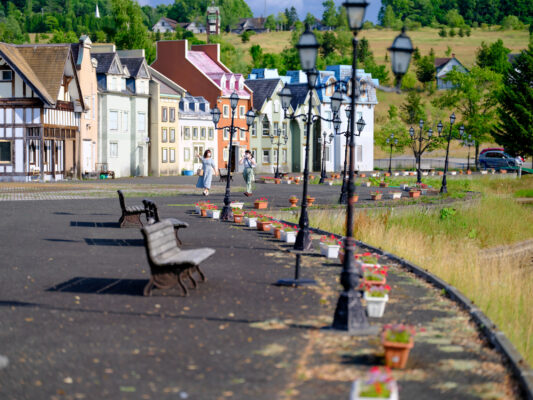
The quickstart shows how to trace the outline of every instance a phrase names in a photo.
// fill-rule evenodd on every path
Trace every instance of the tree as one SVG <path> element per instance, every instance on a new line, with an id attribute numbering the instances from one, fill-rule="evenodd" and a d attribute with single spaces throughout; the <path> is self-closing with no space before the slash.
<path id="1" fill-rule="evenodd" d="M 416 74 L 418 81 L 422 83 L 426 89 L 429 83 L 433 82 L 436 78 L 436 70 L 434 62 L 434 58 L 430 56 L 424 56 L 419 59 L 416 63 Z"/>
<path id="2" fill-rule="evenodd" d="M 316 19 L 311 13 L 307 13 L 307 14 L 304 20 L 304 24 L 308 25 L 311 27 L 315 25 L 316 23 Z"/>
<path id="3" fill-rule="evenodd" d="M 381 25 L 387 28 L 392 28 L 396 23 L 397 18 L 391 5 L 388 5 L 385 9 L 384 14 L 383 12 L 383 17 L 381 20 Z"/>
<path id="4" fill-rule="evenodd" d="M 465 25 L 464 19 L 463 18 L 459 13 L 457 9 L 452 9 L 447 12 L 445 19 L 448 26 L 453 28 L 458 27 Z"/>
<path id="5" fill-rule="evenodd" d="M 477 50 L 476 57 L 476 65 L 482 68 L 489 68 L 493 71 L 502 74 L 506 73 L 511 65 L 508 61 L 508 55 L 511 50 L 505 47 L 502 40 L 498 39 L 497 41 L 488 46 L 485 42 L 481 42 L 481 47 Z"/>
<path id="6" fill-rule="evenodd" d="M 277 29 L 283 30 L 284 31 L 288 29 L 289 28 L 288 19 L 285 13 L 281 12 L 279 12 L 277 16 L 276 21 Z"/>
<path id="7" fill-rule="evenodd" d="M 370 48 L 368 40 L 364 37 L 358 42 L 357 51 L 357 56 L 358 62 L 360 62 L 364 64 L 368 59 L 373 58 L 373 54 Z"/>
<path id="8" fill-rule="evenodd" d="M 335 52 L 337 39 L 336 40 L 336 36 L 333 32 L 329 31 L 326 31 L 322 37 L 321 49 L 324 57 L 327 57 L 331 54 Z"/>
<path id="9" fill-rule="evenodd" d="M 410 125 L 418 125 L 419 121 L 425 118 L 425 111 L 423 103 L 422 103 L 420 94 L 415 91 L 410 91 L 407 96 L 406 102 L 400 106 L 401 114 L 401 118 L 405 124 Z"/>
<path id="10" fill-rule="evenodd" d="M 508 70 L 503 79 L 504 86 L 498 95 L 498 104 L 497 114 L 501 118 L 492 131 L 492 135 L 498 144 L 503 145 L 505 149 L 514 155 L 527 156 L 533 156 L 533 111 L 531 107 L 533 103 L 533 46 L 531 43 L 526 51 L 525 49 L 515 60 L 512 68 Z"/>
<path id="11" fill-rule="evenodd" d="M 265 24 L 265 28 L 270 29 L 268 30 L 275 31 L 276 29 L 276 21 L 274 16 L 273 15 L 269 15 L 266 19 Z"/>
<path id="12" fill-rule="evenodd" d="M 258 68 L 262 67 L 263 63 L 263 51 L 260 45 L 256 44 L 258 45 L 252 45 L 249 51 L 253 61 L 253 68 Z"/>
<path id="13" fill-rule="evenodd" d="M 501 87 L 501 75 L 487 68 L 473 67 L 471 71 L 468 73 L 454 69 L 447 74 L 446 80 L 452 84 L 452 89 L 446 90 L 444 94 L 433 102 L 435 106 L 452 110 L 463 116 L 461 123 L 465 126 L 465 132 L 470 135 L 476 142 L 476 165 L 479 151 L 479 145 L 490 140 L 490 133 L 493 129 L 497 116 L 496 112 L 497 98 L 497 94 Z"/>
<path id="14" fill-rule="evenodd" d="M 322 19 L 323 24 L 324 24 L 329 27 L 335 27 L 337 22 L 337 13 L 335 4 L 334 0 L 325 0 L 322 4 L 324 8 Z"/>
<path id="15" fill-rule="evenodd" d="M 405 147 L 409 145 L 411 141 L 404 123 L 398 118 L 398 110 L 396 106 L 390 104 L 388 112 L 389 119 L 376 133 L 375 138 L 375 142 L 383 151 L 390 151 L 390 144 L 387 143 L 387 139 L 391 138 L 391 134 L 394 134 L 394 138 L 398 140 L 398 143 L 392 149 L 394 153 L 402 153 Z"/>
<path id="16" fill-rule="evenodd" d="M 291 28 L 299 19 L 296 8 L 293 6 L 289 9 L 285 9 L 285 14 L 287 18 L 289 28 Z"/>

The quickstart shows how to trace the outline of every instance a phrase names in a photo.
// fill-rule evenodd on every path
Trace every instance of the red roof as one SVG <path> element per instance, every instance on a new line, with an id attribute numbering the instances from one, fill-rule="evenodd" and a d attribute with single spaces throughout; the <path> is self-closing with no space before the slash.
<path id="1" fill-rule="evenodd" d="M 437 68 L 443 65 L 444 65 L 449 62 L 453 58 L 435 58 L 435 60 L 434 64 Z"/>

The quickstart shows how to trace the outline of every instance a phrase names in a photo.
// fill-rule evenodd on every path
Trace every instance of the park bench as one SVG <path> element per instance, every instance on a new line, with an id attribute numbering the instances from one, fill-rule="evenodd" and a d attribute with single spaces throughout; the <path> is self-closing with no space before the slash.
<path id="1" fill-rule="evenodd" d="M 148 224 L 152 224 L 156 223 L 161 222 L 156 205 L 153 201 L 145 199 L 143 202 L 145 208 L 146 216 Z M 188 228 L 189 224 L 176 218 L 165 218 L 166 221 L 170 221 L 174 227 L 175 235 L 176 239 L 181 246 L 182 243 L 178 235 L 178 230 L 181 228 Z"/>
<path id="2" fill-rule="evenodd" d="M 219 168 L 220 181 L 227 181 L 228 177 L 228 169 L 226 168 L 221 168 L 220 170 Z M 230 176 L 230 180 L 233 181 L 233 173 L 230 173 L 229 176 Z"/>
<path id="3" fill-rule="evenodd" d="M 128 227 L 142 227 L 143 225 L 140 218 L 141 215 L 146 213 L 145 206 L 130 206 L 126 207 L 125 203 L 124 196 L 121 190 L 117 190 L 120 205 L 122 214 L 118 222 L 121 228 Z"/>
<path id="4" fill-rule="evenodd" d="M 200 264 L 216 252 L 210 248 L 201 248 L 189 250 L 181 250 L 178 246 L 175 237 L 173 224 L 167 220 L 162 221 L 148 226 L 141 229 L 144 239 L 146 252 L 150 267 L 151 273 L 150 279 L 143 292 L 144 296 L 150 296 L 154 286 L 160 289 L 166 290 L 179 285 L 183 292 L 184 296 L 188 296 L 188 291 L 182 280 L 184 274 L 192 283 L 194 289 L 198 286 L 192 275 L 193 272 L 198 272 L 202 282 L 206 280 L 205 276 L 200 269 Z"/>

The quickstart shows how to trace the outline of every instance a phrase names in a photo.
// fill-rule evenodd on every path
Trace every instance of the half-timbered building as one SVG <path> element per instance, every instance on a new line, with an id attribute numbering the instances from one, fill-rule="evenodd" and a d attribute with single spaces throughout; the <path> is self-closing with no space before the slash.
<path id="1" fill-rule="evenodd" d="M 0 43 L 0 181 L 27 181 L 37 177 L 43 180 L 58 180 L 75 175 L 79 167 L 79 155 L 78 149 L 80 113 L 84 111 L 84 105 L 70 45 L 16 45 Z"/>

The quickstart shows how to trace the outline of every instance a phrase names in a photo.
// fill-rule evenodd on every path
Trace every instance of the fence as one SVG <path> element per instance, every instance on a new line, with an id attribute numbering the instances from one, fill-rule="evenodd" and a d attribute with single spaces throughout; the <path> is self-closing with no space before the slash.
<path id="1" fill-rule="evenodd" d="M 393 170 L 416 170 L 416 160 L 413 158 L 408 158 L 402 159 L 396 158 L 392 159 L 391 166 Z M 444 169 L 445 159 L 437 159 L 423 158 L 421 162 L 421 169 Z M 376 159 L 374 162 L 374 169 L 388 170 L 389 166 L 389 159 Z M 467 162 L 462 162 L 452 161 L 448 160 L 448 169 L 467 169 Z M 474 160 L 470 160 L 470 167 L 474 168 Z"/>

